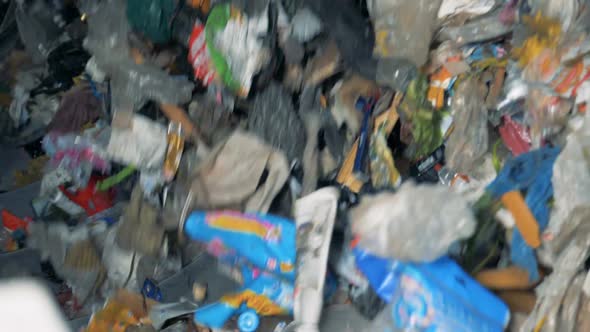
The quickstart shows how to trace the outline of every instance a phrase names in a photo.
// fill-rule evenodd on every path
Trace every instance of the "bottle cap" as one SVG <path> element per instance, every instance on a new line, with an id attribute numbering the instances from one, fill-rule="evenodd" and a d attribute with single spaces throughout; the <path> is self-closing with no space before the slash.
<path id="1" fill-rule="evenodd" d="M 252 332 L 256 331 L 256 330 L 259 325 L 260 320 L 257 314 L 254 310 L 247 310 L 239 316 L 238 321 L 238 327 L 240 331 L 241 332 Z"/>

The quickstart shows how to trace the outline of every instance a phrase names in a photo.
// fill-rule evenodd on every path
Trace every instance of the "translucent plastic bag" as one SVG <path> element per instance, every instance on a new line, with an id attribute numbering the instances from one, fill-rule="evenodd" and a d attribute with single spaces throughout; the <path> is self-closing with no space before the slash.
<path id="1" fill-rule="evenodd" d="M 500 9 L 475 19 L 465 24 L 458 26 L 443 27 L 438 33 L 436 39 L 441 42 L 443 41 L 450 40 L 455 42 L 457 46 L 461 46 L 472 43 L 480 42 L 493 39 L 510 33 L 513 29 L 513 25 L 507 25 L 502 22 L 501 17 L 502 10 Z"/>
<path id="2" fill-rule="evenodd" d="M 15 15 L 20 37 L 28 53 L 36 63 L 42 63 L 47 57 L 52 48 L 54 47 L 61 32 L 59 28 L 55 23 L 53 15 L 57 14 L 49 5 L 42 1 L 36 1 L 32 4 L 27 5 L 22 1 L 14 1 L 20 3 L 15 11 Z"/>
<path id="3" fill-rule="evenodd" d="M 482 15 L 488 12 L 495 6 L 497 1 L 493 0 L 475 0 L 477 1 L 469 0 L 443 0 L 441 7 L 438 13 L 439 19 L 444 19 L 456 15 L 466 15 L 473 16 Z"/>
<path id="4" fill-rule="evenodd" d="M 590 205 L 590 197 L 588 194 L 588 188 L 590 188 L 590 151 L 590 113 L 585 114 L 585 124 L 578 130 L 568 136 L 566 146 L 557 158 L 553 168 L 553 173 L 552 182 L 554 190 L 554 206 L 551 212 L 551 216 L 548 231 L 556 235 L 560 233 L 563 225 L 569 223 L 568 216 L 577 206 L 586 206 Z"/>
<path id="5" fill-rule="evenodd" d="M 406 182 L 397 193 L 384 193 L 371 197 L 364 198 L 358 207 L 351 211 L 352 232 L 360 238 L 359 245 L 374 254 L 384 257 L 416 262 L 430 262 L 446 254 L 450 246 L 456 241 L 470 236 L 475 229 L 475 221 L 467 202 L 460 196 L 450 191 L 447 187 L 435 185 L 415 185 L 410 182 Z"/>
<path id="6" fill-rule="evenodd" d="M 454 130 L 448 141 L 445 152 L 447 164 L 449 168 L 458 172 L 468 174 L 476 164 L 474 163 L 487 152 L 488 146 L 487 111 L 485 105 L 481 102 L 485 98 L 480 84 L 474 77 L 463 82 L 456 90 L 452 102 L 452 108 L 454 123 Z"/>
<path id="7" fill-rule="evenodd" d="M 82 1 L 81 9 L 88 13 L 88 35 L 83 46 L 90 51 L 98 68 L 111 78 L 113 107 L 115 111 L 121 110 L 129 112 L 141 106 L 144 102 L 151 100 L 174 105 L 188 102 L 191 98 L 193 86 L 186 77 L 173 77 L 156 67 L 145 64 L 137 64 L 129 55 L 129 48 L 127 36 L 130 31 L 126 15 L 126 5 L 124 0 L 106 0 L 100 3 L 92 1 Z"/>
<path id="8" fill-rule="evenodd" d="M 132 119 L 132 125 L 128 128 L 113 127 L 108 145 L 106 149 L 109 157 L 114 160 L 123 164 L 130 165 L 143 169 L 151 169 L 160 168 L 163 164 L 168 143 L 166 128 L 144 116 L 134 115 Z"/>
<path id="9" fill-rule="evenodd" d="M 412 61 L 418 68 L 427 62 L 429 47 L 437 22 L 437 16 L 442 0 L 416 0 L 412 1 L 400 0 L 371 0 L 366 3 L 372 19 L 375 33 L 375 43 L 374 56 L 381 58 L 405 58 Z"/>
<path id="10" fill-rule="evenodd" d="M 572 286 L 576 276 L 583 267 L 586 260 L 590 254 L 590 225 L 586 222 L 590 214 L 590 207 L 582 207 L 574 210 L 570 215 L 567 226 L 562 230 L 561 234 L 549 243 L 557 257 L 553 266 L 553 271 L 536 290 L 538 299 L 536 303 L 535 308 L 525 323 L 521 331 L 530 331 L 534 330 L 541 320 L 545 320 L 544 331 L 556 331 L 557 317 L 561 305 L 567 292 L 568 288 Z"/>
<path id="11" fill-rule="evenodd" d="M 571 101 L 553 95 L 546 90 L 541 88 L 531 88 L 526 98 L 525 103 L 526 110 L 525 117 L 525 122 L 531 127 L 531 136 L 533 148 L 539 148 L 546 137 L 559 133 L 566 125 L 573 105 Z"/>
<path id="12" fill-rule="evenodd" d="M 560 21 L 564 31 L 568 31 L 576 19 L 580 11 L 581 1 L 579 0 L 528 0 L 529 3 L 533 11 L 543 13 L 543 15 Z"/>
<path id="13" fill-rule="evenodd" d="M 417 67 L 410 60 L 404 59 L 380 59 L 377 65 L 376 80 L 379 84 L 388 86 L 397 91 L 405 91 L 412 80 L 414 80 L 418 75 Z"/>

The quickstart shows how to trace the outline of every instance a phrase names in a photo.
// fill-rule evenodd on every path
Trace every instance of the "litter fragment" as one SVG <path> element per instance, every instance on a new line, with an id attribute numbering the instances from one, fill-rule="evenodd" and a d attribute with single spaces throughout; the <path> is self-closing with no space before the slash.
<path id="1" fill-rule="evenodd" d="M 335 1 L 83 0 L 76 1 L 0 0 L 0 154 L 0 299 L 10 299 L 9 318 L 31 316 L 11 294 L 23 286 L 6 280 L 27 276 L 46 286 L 73 331 L 352 331 L 587 331 L 590 287 L 588 226 L 590 175 L 590 71 L 590 3 L 580 0 L 383 0 Z"/>

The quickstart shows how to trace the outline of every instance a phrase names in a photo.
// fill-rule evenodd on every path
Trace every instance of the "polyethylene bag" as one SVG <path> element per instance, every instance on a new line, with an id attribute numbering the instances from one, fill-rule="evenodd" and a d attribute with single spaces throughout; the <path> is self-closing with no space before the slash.
<path id="1" fill-rule="evenodd" d="M 507 34 L 513 31 L 514 25 L 503 23 L 501 19 L 503 11 L 500 8 L 485 15 L 476 18 L 462 25 L 456 26 L 443 26 L 438 32 L 436 37 L 437 41 L 441 42 L 449 40 L 453 41 L 457 46 L 461 46 L 472 43 L 476 43 L 494 39 Z"/>
<path id="2" fill-rule="evenodd" d="M 463 82 L 456 90 L 451 106 L 453 114 L 454 124 L 454 130 L 449 139 L 445 150 L 447 166 L 451 169 L 461 173 L 468 173 L 473 169 L 475 162 L 487 152 L 488 146 L 487 111 L 484 103 L 481 102 L 486 98 L 477 79 L 472 78 Z"/>
<path id="3" fill-rule="evenodd" d="M 84 47 L 93 55 L 92 64 L 103 74 L 111 78 L 113 110 L 130 112 L 141 107 L 147 100 L 154 100 L 158 102 L 177 105 L 190 101 L 192 93 L 193 85 L 185 76 L 172 76 L 155 66 L 148 64 L 138 64 L 129 56 L 130 50 L 127 38 L 130 29 L 126 14 L 126 2 L 122 0 L 108 0 L 98 3 L 89 0 L 81 1 L 81 9 L 88 13 L 88 34 L 84 42 Z"/>
<path id="4" fill-rule="evenodd" d="M 530 128 L 530 132 L 533 148 L 541 147 L 545 139 L 561 132 L 568 122 L 570 112 L 573 106 L 571 101 L 563 98 L 559 98 L 545 89 L 534 87 L 528 90 L 528 94 L 525 100 L 525 105 L 526 109 L 524 121 Z"/>
<path id="5" fill-rule="evenodd" d="M 529 0 L 529 3 L 535 12 L 537 11 L 543 13 L 543 15 L 560 21 L 564 31 L 568 31 L 576 19 L 580 11 L 581 1 L 577 0 Z"/>
<path id="6" fill-rule="evenodd" d="M 451 244 L 460 239 L 469 237 L 475 231 L 475 221 L 471 211 L 465 199 L 456 193 L 450 192 L 447 187 L 436 185 L 416 185 L 410 182 L 406 182 L 397 193 L 384 193 L 371 197 L 364 198 L 358 206 L 351 211 L 352 231 L 360 240 L 359 245 L 373 254 L 383 257 L 416 262 L 430 262 L 446 254 Z"/>
<path id="7" fill-rule="evenodd" d="M 590 114 L 586 114 L 582 127 L 568 136 L 566 146 L 556 160 L 553 169 L 553 173 L 552 182 L 554 190 L 554 206 L 551 213 L 549 228 L 549 232 L 556 235 L 560 233 L 562 227 L 567 221 L 568 216 L 577 206 L 586 206 L 590 205 L 590 195 L 588 195 L 590 186 Z"/>
<path id="8" fill-rule="evenodd" d="M 437 16 L 442 0 L 417 0 L 413 1 L 399 0 L 368 0 L 367 6 L 372 19 L 375 33 L 375 43 L 374 56 L 381 58 L 405 58 L 411 60 L 418 67 L 424 65 L 428 58 L 429 47 L 437 22 Z"/>
<path id="9" fill-rule="evenodd" d="M 138 115 L 133 115 L 130 128 L 113 127 L 107 148 L 107 152 L 110 158 L 120 163 L 137 167 L 143 169 L 152 169 L 161 167 L 165 156 L 167 145 L 167 135 L 166 128 L 155 122 L 145 117 Z"/>

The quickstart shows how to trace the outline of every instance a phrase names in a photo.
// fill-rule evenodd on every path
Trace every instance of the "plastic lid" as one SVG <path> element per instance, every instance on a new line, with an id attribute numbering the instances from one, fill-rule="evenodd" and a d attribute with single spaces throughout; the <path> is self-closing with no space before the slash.
<path id="1" fill-rule="evenodd" d="M 254 332 L 258 328 L 260 320 L 257 314 L 254 310 L 247 310 L 239 316 L 238 321 L 238 327 L 240 331 L 241 332 Z"/>

